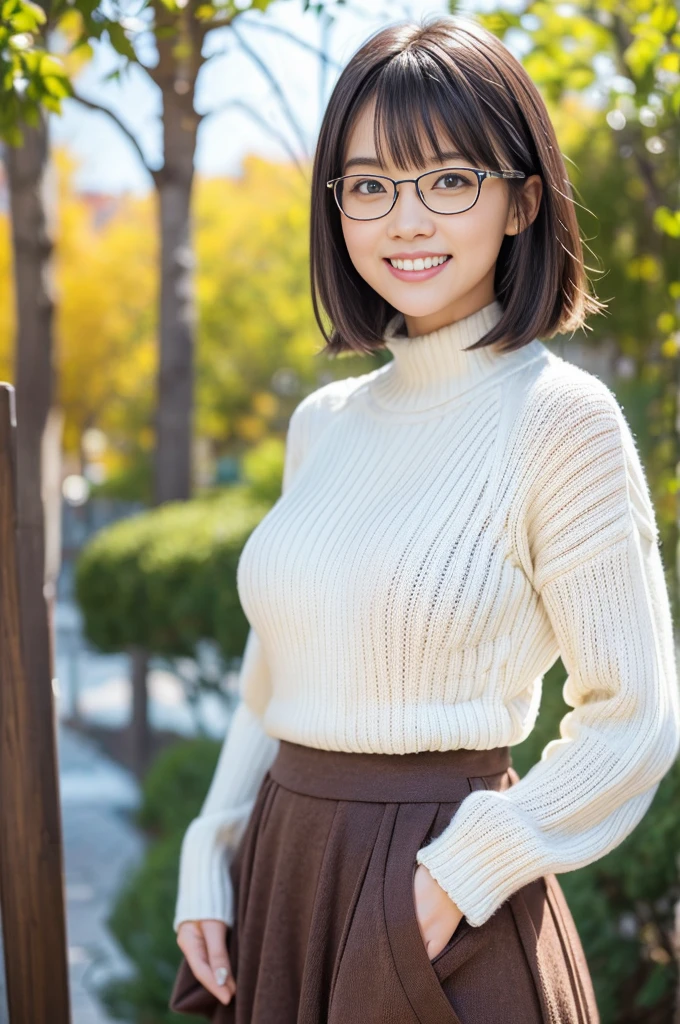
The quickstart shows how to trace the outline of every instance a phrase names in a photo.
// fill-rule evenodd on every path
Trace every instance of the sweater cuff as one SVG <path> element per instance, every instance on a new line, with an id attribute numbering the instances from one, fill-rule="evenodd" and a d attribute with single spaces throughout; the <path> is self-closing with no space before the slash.
<path id="1" fill-rule="evenodd" d="M 234 922 L 234 897 L 229 868 L 231 853 L 237 846 L 254 806 L 254 799 L 227 812 L 202 816 L 193 820 L 183 836 L 180 858 L 180 871 L 178 892 L 172 929 L 176 931 L 183 920 L 217 919 L 232 927 Z"/>
<path id="2" fill-rule="evenodd" d="M 509 804 L 505 793 L 485 790 L 471 793 L 463 800 L 450 825 L 430 843 L 418 850 L 415 860 L 427 868 L 432 876 L 461 910 L 470 925 L 476 927 L 485 923 L 505 900 L 517 890 L 542 874 L 541 859 L 529 838 L 530 829 L 523 829 L 518 819 L 519 809 Z"/>

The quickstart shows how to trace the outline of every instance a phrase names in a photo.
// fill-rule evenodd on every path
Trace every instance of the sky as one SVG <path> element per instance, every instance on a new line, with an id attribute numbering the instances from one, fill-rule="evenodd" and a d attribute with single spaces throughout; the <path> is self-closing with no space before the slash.
<path id="1" fill-rule="evenodd" d="M 326 100 L 341 69 L 369 35 L 385 25 L 402 20 L 447 12 L 446 0 L 360 0 L 340 9 L 327 37 L 327 47 L 336 66 L 329 69 L 325 85 L 321 82 L 319 58 L 296 43 L 266 30 L 265 24 L 276 24 L 316 47 L 320 47 L 323 29 L 321 19 L 313 11 L 304 12 L 301 0 L 275 0 L 266 13 L 247 11 L 236 22 L 242 36 L 271 69 L 299 123 L 306 142 L 307 155 L 311 156 Z M 253 153 L 277 160 L 290 158 L 281 142 L 241 109 L 219 110 L 230 99 L 244 100 L 281 133 L 300 155 L 305 155 L 267 79 L 228 29 L 214 30 L 205 43 L 212 56 L 199 76 L 196 105 L 200 112 L 217 111 L 203 121 L 199 130 L 196 169 L 203 176 L 239 175 L 243 155 Z M 107 115 L 87 110 L 74 100 L 66 100 L 61 117 L 53 116 L 51 127 L 53 142 L 67 147 L 79 164 L 74 183 L 77 189 L 98 192 L 143 194 L 151 189 L 150 178 L 130 142 Z M 97 44 L 94 59 L 76 79 L 76 92 L 115 111 L 137 138 L 148 162 L 156 168 L 161 160 L 161 128 L 158 115 L 160 106 L 158 90 L 142 69 L 131 66 L 123 82 L 105 80 L 120 60 L 107 43 Z M 470 0 L 459 7 L 462 14 L 492 6 L 485 0 Z"/>

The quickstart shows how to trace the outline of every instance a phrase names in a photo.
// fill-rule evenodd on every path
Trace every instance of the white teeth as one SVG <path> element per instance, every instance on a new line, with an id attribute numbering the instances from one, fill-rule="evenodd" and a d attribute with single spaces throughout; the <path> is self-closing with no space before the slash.
<path id="1" fill-rule="evenodd" d="M 437 266 L 446 261 L 450 257 L 444 256 L 439 256 L 435 257 L 419 258 L 414 260 L 390 259 L 391 265 L 397 269 L 412 271 L 417 271 Z"/>

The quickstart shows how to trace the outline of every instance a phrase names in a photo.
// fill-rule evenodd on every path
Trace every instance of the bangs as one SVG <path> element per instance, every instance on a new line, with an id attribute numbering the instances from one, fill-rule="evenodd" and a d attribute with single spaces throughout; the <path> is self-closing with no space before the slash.
<path id="1" fill-rule="evenodd" d="M 372 83 L 372 88 L 361 96 L 353 113 L 352 121 L 366 104 L 375 98 L 374 141 L 377 156 L 383 166 L 387 166 L 386 155 L 400 171 L 413 166 L 427 166 L 434 160 L 443 164 L 448 161 L 444 154 L 450 150 L 461 154 L 460 162 L 496 170 L 502 169 L 504 157 L 499 141 L 493 137 L 494 122 L 488 119 L 480 102 L 480 93 L 462 71 L 452 75 L 455 66 L 449 58 L 446 68 L 438 62 L 435 55 L 426 49 L 409 48 L 384 65 Z"/>

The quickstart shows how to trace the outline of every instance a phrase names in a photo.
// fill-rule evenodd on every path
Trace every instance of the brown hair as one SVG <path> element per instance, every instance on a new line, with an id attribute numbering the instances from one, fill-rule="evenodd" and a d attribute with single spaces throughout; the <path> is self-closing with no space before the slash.
<path id="1" fill-rule="evenodd" d="M 518 348 L 538 337 L 548 337 L 582 327 L 588 314 L 602 311 L 607 307 L 588 291 L 581 239 L 568 175 L 544 101 L 525 69 L 497 37 L 469 17 L 438 15 L 421 21 L 393 24 L 373 34 L 353 56 L 339 77 L 326 108 L 315 153 L 311 197 L 310 254 L 311 291 L 315 316 L 326 342 L 325 354 L 349 351 L 369 353 L 382 346 L 384 329 L 396 310 L 359 275 L 349 257 L 342 231 L 340 213 L 326 181 L 341 174 L 346 142 L 355 120 L 367 102 L 376 97 L 374 139 L 378 158 L 384 163 L 381 137 L 398 169 L 424 164 L 418 126 L 422 126 L 437 158 L 442 159 L 435 124 L 472 165 L 497 170 L 508 168 L 541 175 L 544 187 L 538 212 L 533 222 L 517 235 L 504 237 L 496 264 L 494 292 L 504 311 L 499 322 L 470 349 L 505 341 L 504 351 Z M 521 219 L 520 196 L 522 181 L 507 180 L 514 209 Z M 329 335 L 323 326 L 320 306 L 325 310 L 333 326 Z"/>

